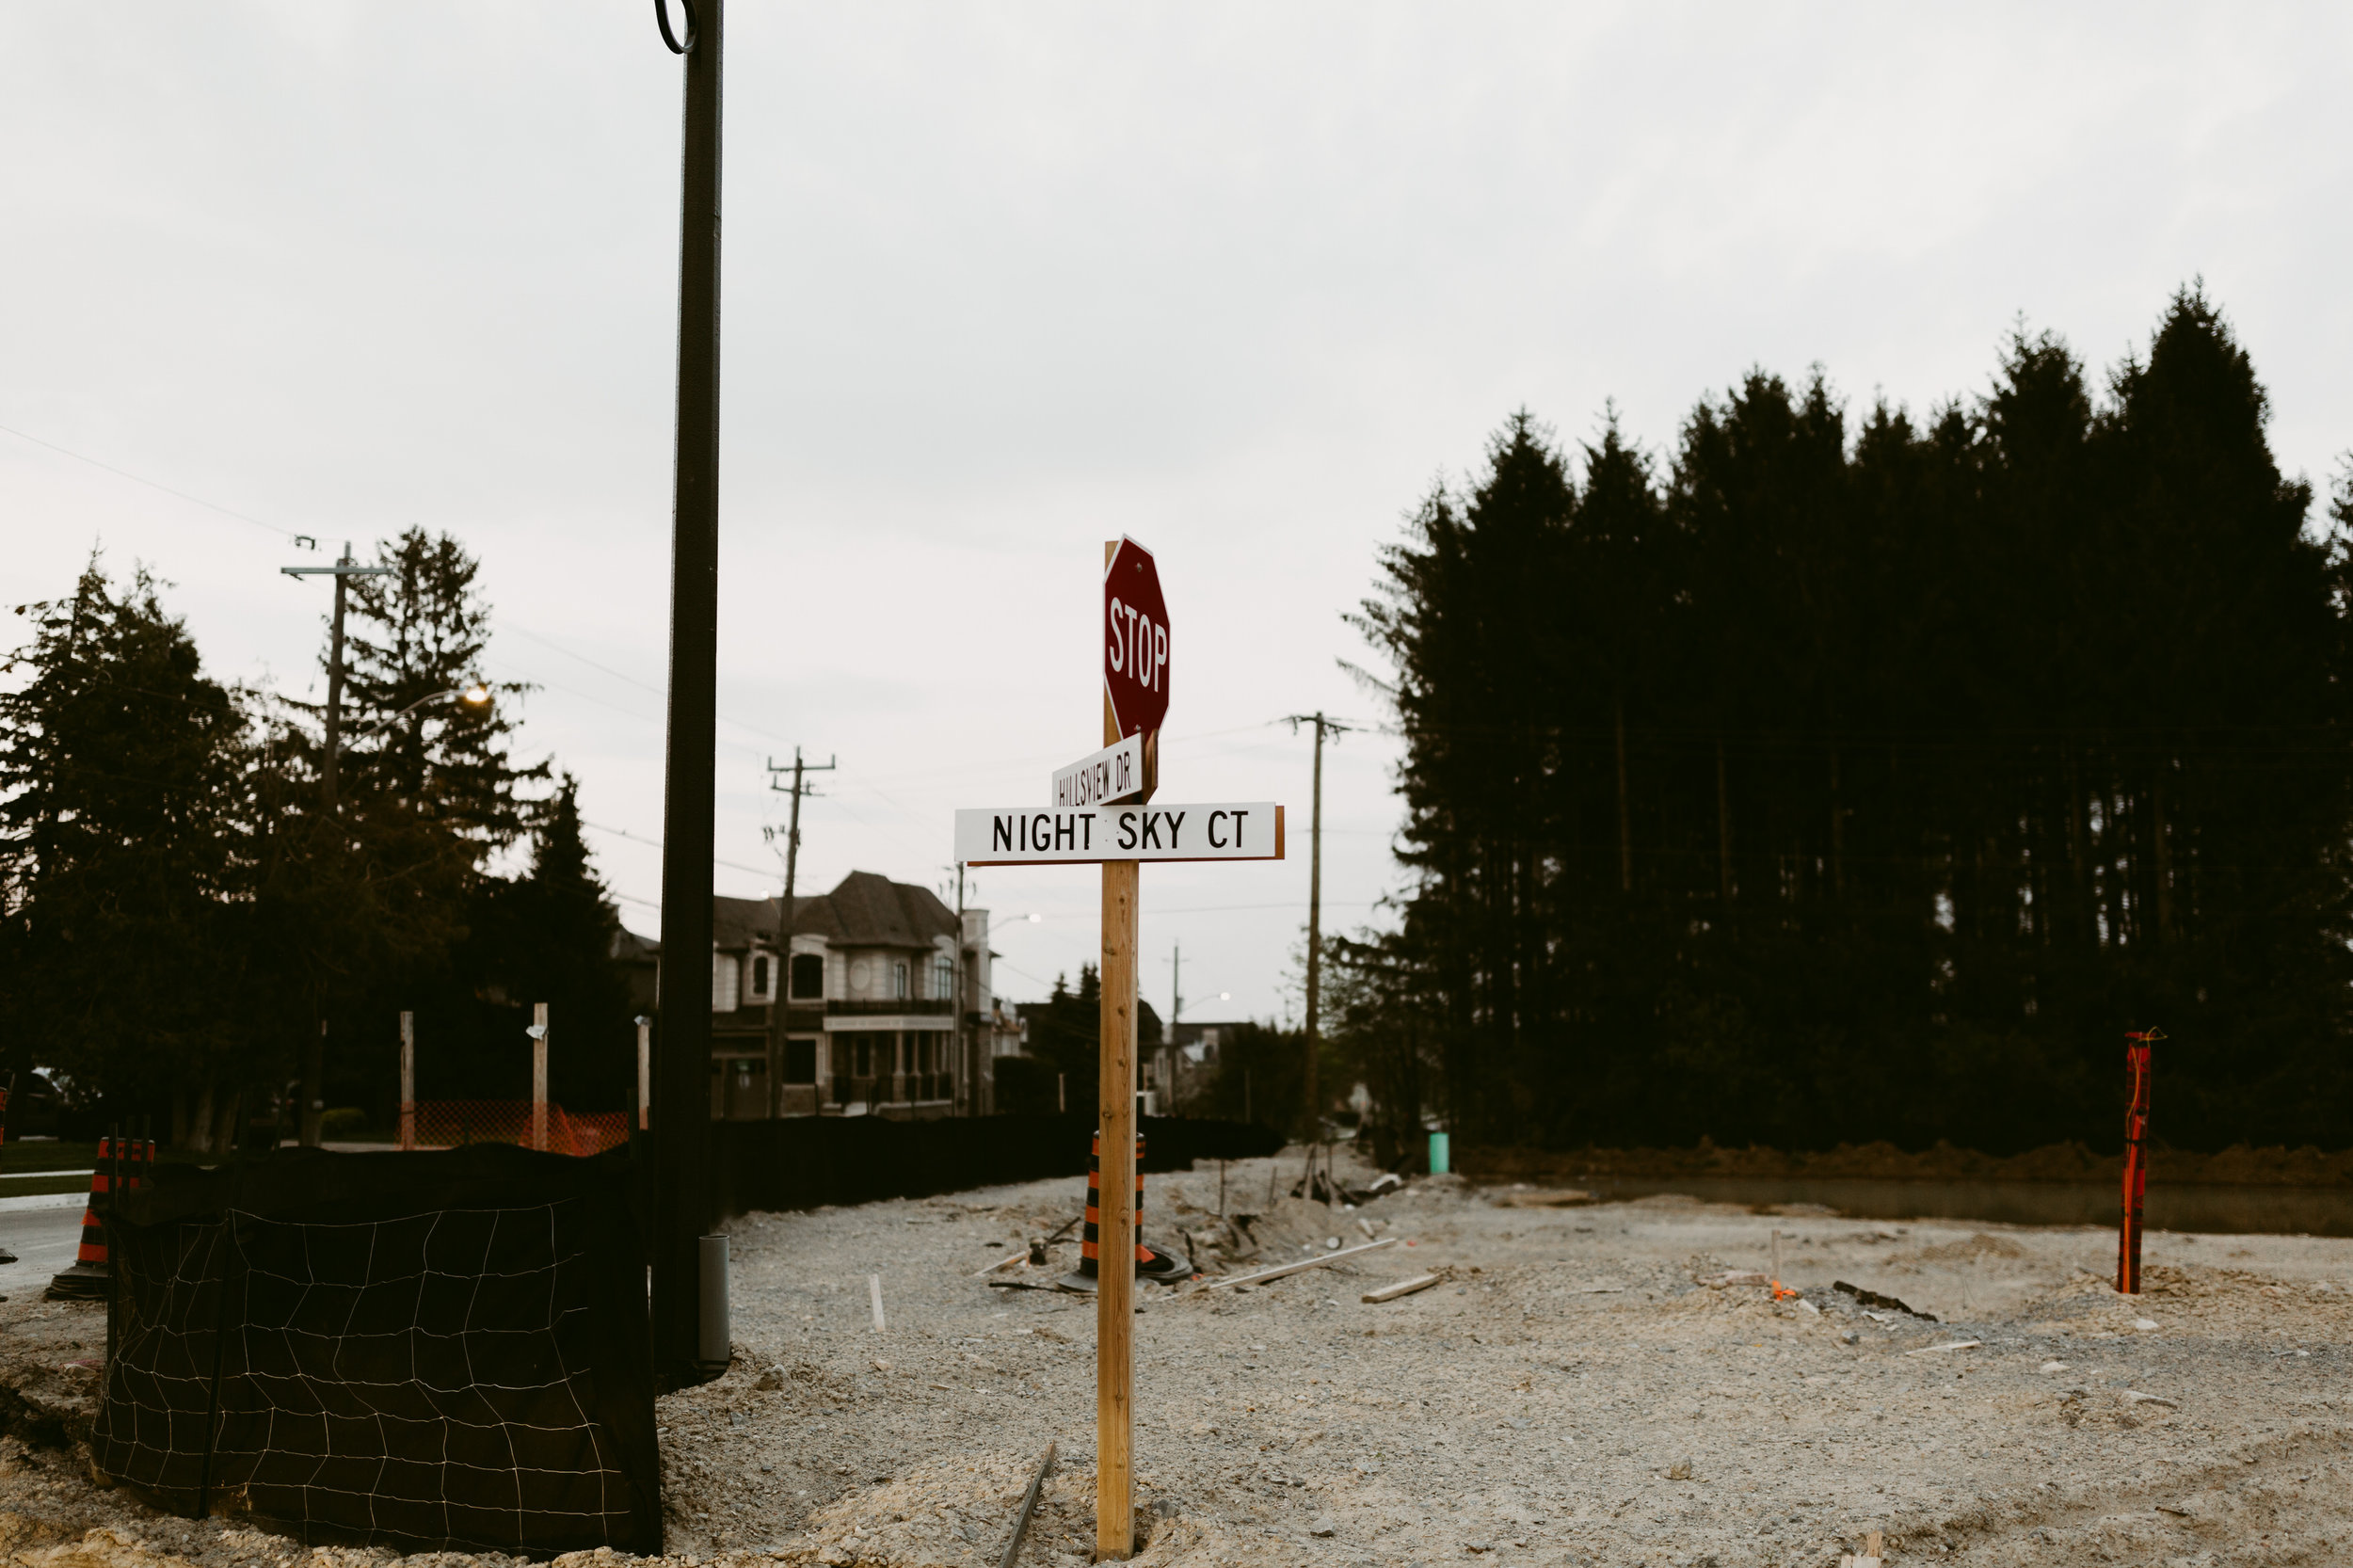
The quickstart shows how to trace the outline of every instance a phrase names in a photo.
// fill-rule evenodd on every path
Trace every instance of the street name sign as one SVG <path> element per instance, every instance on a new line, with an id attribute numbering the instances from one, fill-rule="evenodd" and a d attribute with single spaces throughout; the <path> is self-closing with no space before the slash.
<path id="1" fill-rule="evenodd" d="M 1057 808 L 1086 808 L 1131 800 L 1144 792 L 1145 777 L 1144 738 L 1141 734 L 1128 736 L 1114 744 L 1052 774 L 1051 801 Z"/>
<path id="2" fill-rule="evenodd" d="M 1098 1097 L 1099 1216 L 1091 1207 L 1087 1258 L 1072 1280 L 1096 1292 L 1096 1562 L 1125 1560 L 1134 1552 L 1133 1320 L 1135 1199 L 1141 1194 L 1135 1143 L 1141 861 L 1278 860 L 1284 857 L 1284 808 L 1273 802 L 1157 804 L 1160 733 L 1168 707 L 1172 633 L 1153 556 L 1130 538 L 1102 545 L 1103 750 L 1051 774 L 1051 806 L 957 810 L 954 814 L 954 858 L 974 867 L 1100 863 L 1102 890 Z"/>
<path id="3" fill-rule="evenodd" d="M 955 812 L 955 859 L 970 867 L 1132 861 L 1268 860 L 1284 858 L 1283 808 L 1272 801 L 1193 805 L 1127 806 L 1075 809 L 1004 808 L 960 809 Z"/>
<path id="4" fill-rule="evenodd" d="M 1130 538 L 1121 537 L 1105 564 L 1103 587 L 1105 694 L 1123 739 L 1160 729 L 1168 708 L 1171 641 L 1168 616 L 1152 553 Z"/>

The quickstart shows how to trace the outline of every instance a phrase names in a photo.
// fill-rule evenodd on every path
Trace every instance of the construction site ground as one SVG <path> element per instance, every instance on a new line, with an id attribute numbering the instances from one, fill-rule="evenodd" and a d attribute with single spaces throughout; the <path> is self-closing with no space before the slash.
<path id="1" fill-rule="evenodd" d="M 2116 1294 L 2113 1230 L 1851 1220 L 1823 1210 L 1760 1212 L 1669 1197 L 1592 1207 L 1549 1191 L 1424 1178 L 1353 1209 L 1289 1195 L 1305 1163 L 1299 1153 L 1231 1165 L 1217 1169 L 1147 1178 L 1146 1236 L 1192 1251 L 1213 1280 L 1382 1238 L 1398 1243 L 1254 1288 L 1137 1288 L 1135 1436 L 1142 1563 L 1823 1565 L 1881 1532 L 1891 1563 L 2353 1564 L 2353 1240 L 2272 1236 L 2150 1235 L 2144 1295 Z M 660 1400 L 671 1559 L 677 1562 L 995 1566 L 1040 1452 L 1061 1448 L 1019 1561 L 1068 1566 L 1094 1555 L 1094 1302 L 1042 1288 L 1077 1261 L 1064 1242 L 1048 1267 L 975 1272 L 1062 1226 L 1080 1206 L 1076 1180 L 733 1221 L 736 1360 L 723 1379 Z M 392 1550 L 312 1549 L 235 1520 L 170 1519 L 92 1484 L 69 1432 L 94 1390 L 104 1321 L 95 1308 L 17 1299 L 0 1306 L 0 1392 L 13 1434 L 0 1445 L 0 1555 L 36 1568 L 146 1568 L 173 1559 L 212 1568 L 387 1562 Z M 1376 1305 L 1363 1292 L 1432 1271 L 1441 1285 Z M 1788 1298 L 1739 1276 L 1769 1272 L 1777 1229 Z M 1833 1288 L 1838 1281 L 1906 1304 L 1909 1313 Z M 434 1568 L 499 1559 L 431 1554 Z M 1344 1186 L 1371 1180 L 1340 1160 Z"/>

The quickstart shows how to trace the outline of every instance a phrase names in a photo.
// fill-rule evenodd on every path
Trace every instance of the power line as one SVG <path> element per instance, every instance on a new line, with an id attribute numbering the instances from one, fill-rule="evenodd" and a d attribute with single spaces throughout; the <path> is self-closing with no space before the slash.
<path id="1" fill-rule="evenodd" d="M 582 826 L 660 850 L 663 846 L 661 840 L 643 837 L 626 830 L 588 821 L 583 818 Z M 712 864 L 719 867 L 748 872 L 765 879 L 773 876 L 773 868 L 755 867 L 713 857 Z"/>
<path id="2" fill-rule="evenodd" d="M 312 536 L 280 527 L 233 509 L 133 472 L 9 426 L 0 425 L 0 430 L 33 444 L 188 503 L 221 514 L 315 549 L 315 540 Z"/>

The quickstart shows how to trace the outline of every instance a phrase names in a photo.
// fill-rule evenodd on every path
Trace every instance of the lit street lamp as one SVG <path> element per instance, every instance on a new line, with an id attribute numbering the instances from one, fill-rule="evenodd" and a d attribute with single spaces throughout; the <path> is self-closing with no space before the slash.
<path id="1" fill-rule="evenodd" d="M 467 686 L 449 689 L 432 694 L 386 717 L 353 738 L 355 743 L 368 739 L 392 724 L 435 702 L 455 697 L 467 706 L 478 709 L 487 706 L 491 700 L 493 691 L 485 683 L 478 680 Z"/>

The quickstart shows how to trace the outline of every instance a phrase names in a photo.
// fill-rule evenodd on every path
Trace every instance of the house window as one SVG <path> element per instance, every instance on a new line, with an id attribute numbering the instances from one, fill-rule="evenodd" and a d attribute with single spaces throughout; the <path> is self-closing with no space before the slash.
<path id="1" fill-rule="evenodd" d="M 738 1007 L 739 960 L 731 954 L 714 953 L 712 986 L 712 1007 L 713 1012 L 732 1012 Z"/>
<path id="2" fill-rule="evenodd" d="M 750 965 L 750 977 L 747 1000 L 757 1002 L 774 1000 L 771 981 L 773 965 L 769 955 L 761 953 L 753 956 Z"/>
<path id="3" fill-rule="evenodd" d="M 821 1000 L 824 993 L 824 957 L 819 954 L 795 954 L 791 961 L 791 989 L 793 1000 Z"/>
<path id="4" fill-rule="evenodd" d="M 785 1042 L 783 1061 L 783 1082 L 793 1085 L 808 1085 L 816 1083 L 816 1040 L 808 1038 L 792 1038 Z"/>
<path id="5" fill-rule="evenodd" d="M 943 953 L 936 959 L 934 977 L 934 995 L 936 1000 L 949 1000 L 953 996 L 954 974 L 953 959 Z"/>
<path id="6" fill-rule="evenodd" d="M 909 995 L 909 967 L 905 961 L 898 961 L 893 963 L 893 999 L 898 1000 L 906 1000 Z"/>

